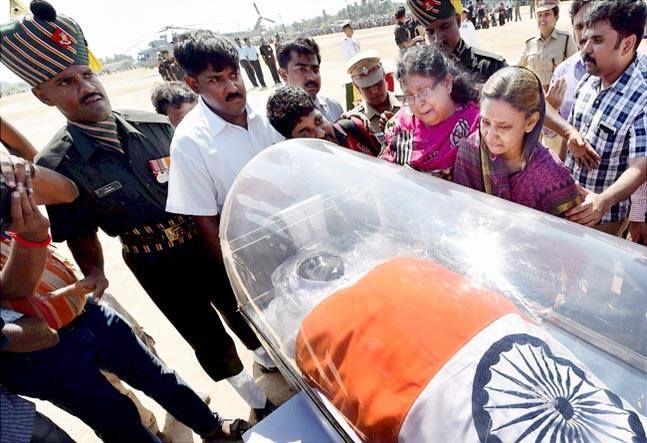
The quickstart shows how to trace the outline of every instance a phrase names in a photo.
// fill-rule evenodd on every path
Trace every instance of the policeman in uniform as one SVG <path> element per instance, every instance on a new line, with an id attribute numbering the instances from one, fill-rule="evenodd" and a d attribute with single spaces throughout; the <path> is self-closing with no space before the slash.
<path id="1" fill-rule="evenodd" d="M 270 71 L 276 86 L 282 82 L 281 81 L 277 68 L 275 55 L 273 50 L 270 44 L 261 36 L 261 44 L 259 50 L 263 58 L 265 63 Z"/>
<path id="2" fill-rule="evenodd" d="M 386 122 L 403 106 L 393 93 L 389 91 L 385 78 L 385 73 L 378 52 L 374 50 L 369 50 L 358 53 L 347 62 L 347 71 L 350 76 L 355 87 L 359 90 L 362 97 L 361 103 L 349 112 L 354 113 L 362 113 L 370 123 L 371 128 L 380 142 L 383 142 L 383 129 Z"/>
<path id="3" fill-rule="evenodd" d="M 75 182 L 81 194 L 74 203 L 47 207 L 53 239 L 59 242 L 66 241 L 89 285 L 93 286 L 95 298 L 99 298 L 108 285 L 104 272 L 102 249 L 97 234 L 99 227 L 110 236 L 118 236 L 122 243 L 124 260 L 146 292 L 195 351 L 198 361 L 215 382 L 245 372 L 232 339 L 227 333 L 213 305 L 221 313 L 228 325 L 250 350 L 262 350 L 260 342 L 237 310 L 237 305 L 226 275 L 201 243 L 192 219 L 165 212 L 170 161 L 169 152 L 172 130 L 167 118 L 153 113 L 132 111 L 114 112 L 102 85 L 88 66 L 88 52 L 82 29 L 69 17 L 58 16 L 53 7 L 44 1 L 32 2 L 33 15 L 0 28 L 1 62 L 33 87 L 32 91 L 44 104 L 57 107 L 66 118 L 67 123 L 37 157 L 38 164 L 61 173 Z M 265 411 L 257 410 L 256 417 L 262 416 Z"/>
<path id="4" fill-rule="evenodd" d="M 577 51 L 576 43 L 570 33 L 556 29 L 555 26 L 559 17 L 559 0 L 538 0 L 536 7 L 539 35 L 534 36 L 527 40 L 518 65 L 529 68 L 538 76 L 546 92 L 547 92 L 554 68 Z"/>
<path id="5" fill-rule="evenodd" d="M 418 21 L 425 26 L 428 42 L 436 44 L 448 54 L 457 64 L 475 75 L 480 82 L 485 82 L 492 74 L 508 65 L 503 57 L 487 51 L 467 45 L 460 35 L 460 27 L 461 15 L 463 8 L 460 0 L 406 0 L 409 8 Z"/>

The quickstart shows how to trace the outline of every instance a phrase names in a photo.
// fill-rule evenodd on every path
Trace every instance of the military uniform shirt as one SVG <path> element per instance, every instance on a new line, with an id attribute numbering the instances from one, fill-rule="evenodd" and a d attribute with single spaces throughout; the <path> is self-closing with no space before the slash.
<path id="1" fill-rule="evenodd" d="M 474 48 L 469 46 L 461 39 L 455 50 L 451 55 L 452 59 L 469 72 L 477 76 L 478 80 L 483 83 L 487 81 L 489 77 L 499 70 L 507 66 L 505 59 L 501 56 L 483 50 L 479 48 Z"/>
<path id="2" fill-rule="evenodd" d="M 116 236 L 146 224 L 160 223 L 170 217 L 165 211 L 167 188 L 168 170 L 159 170 L 149 162 L 159 165 L 156 161 L 169 157 L 169 148 L 172 135 L 172 128 L 167 119 L 161 115 L 136 111 L 114 112 L 124 152 L 102 147 L 92 140 L 76 127 L 69 125 L 61 130 L 37 157 L 37 164 L 54 170 L 73 180 L 79 188 L 80 196 L 71 204 L 51 205 L 47 207 L 50 220 L 53 240 L 61 242 L 73 238 L 92 236 L 101 227 L 109 236 Z"/>
<path id="3" fill-rule="evenodd" d="M 263 57 L 266 61 L 270 61 L 275 59 L 274 54 L 272 47 L 268 44 L 264 44 L 259 47 L 260 52 Z"/>
<path id="4" fill-rule="evenodd" d="M 403 23 L 396 23 L 394 31 L 395 41 L 399 48 L 402 54 L 407 48 L 400 46 L 404 43 L 415 38 L 418 34 L 416 30 L 417 25 L 415 21 L 410 19 Z"/>
<path id="5" fill-rule="evenodd" d="M 551 79 L 553 72 L 558 65 L 576 52 L 577 48 L 574 39 L 566 32 L 554 29 L 546 41 L 539 36 L 533 37 L 527 40 L 522 54 L 518 64 L 531 70 L 538 76 L 543 86 L 547 89 Z"/>

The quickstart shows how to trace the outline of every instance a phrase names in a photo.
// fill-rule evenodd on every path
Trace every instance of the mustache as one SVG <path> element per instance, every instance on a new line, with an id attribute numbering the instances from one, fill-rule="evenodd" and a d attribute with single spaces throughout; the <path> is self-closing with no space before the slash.
<path id="1" fill-rule="evenodd" d="M 244 99 L 244 97 L 239 93 L 232 93 L 228 95 L 227 95 L 225 100 L 228 102 L 238 98 Z"/>
<path id="2" fill-rule="evenodd" d="M 104 98 L 103 94 L 96 92 L 92 92 L 82 96 L 79 101 L 81 104 L 85 104 L 87 100 L 88 100 L 94 97 L 94 96 L 98 96 L 102 98 Z"/>
<path id="3" fill-rule="evenodd" d="M 582 60 L 585 62 L 590 62 L 593 64 L 597 64 L 595 59 L 589 55 L 588 54 L 584 54 L 582 57 Z"/>

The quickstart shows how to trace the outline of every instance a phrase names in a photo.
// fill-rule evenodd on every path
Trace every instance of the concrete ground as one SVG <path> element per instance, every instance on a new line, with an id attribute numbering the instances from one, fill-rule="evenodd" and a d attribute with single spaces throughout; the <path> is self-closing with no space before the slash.
<path id="1" fill-rule="evenodd" d="M 106 273 L 110 283 L 109 291 L 118 299 L 156 341 L 157 351 L 165 362 L 174 369 L 196 390 L 210 395 L 212 408 L 226 417 L 248 417 L 249 409 L 227 383 L 214 383 L 200 367 L 191 349 L 149 299 L 122 261 L 119 241 L 101 234 L 106 262 Z M 49 108 L 39 102 L 29 93 L 0 99 L 0 114 L 18 128 L 39 148 L 45 146 L 55 132 L 65 123 L 63 117 L 53 108 Z M 114 108 L 144 109 L 154 111 L 150 102 L 150 91 L 154 84 L 161 81 L 156 70 L 146 70 L 140 69 L 101 78 Z M 523 21 L 489 29 L 476 31 L 481 48 L 503 55 L 511 64 L 516 62 L 527 39 L 537 31 L 535 21 L 529 19 L 528 12 L 525 8 L 522 12 Z M 342 34 L 316 37 L 322 51 L 322 92 L 344 102 L 343 84 L 348 81 L 340 48 Z M 394 42 L 393 27 L 358 30 L 355 35 L 363 50 L 374 49 L 379 51 L 387 68 L 393 69 L 399 52 Z M 99 441 L 93 431 L 76 418 L 46 402 L 38 401 L 38 408 L 62 427 L 78 442 L 94 442 Z M 161 428 L 164 422 L 164 411 L 153 401 L 140 394 L 142 402 L 154 411 Z M 249 97 L 253 102 L 264 103 L 272 88 L 250 90 Z M 569 31 L 568 7 L 571 2 L 562 2 L 562 13 L 558 28 Z M 237 341 L 245 366 L 251 370 L 252 366 L 251 354 Z M 283 399 L 290 394 L 283 387 L 271 390 L 270 397 L 278 401 Z M 264 386 L 276 385 L 276 375 L 261 381 Z M 272 83 L 270 74 L 264 65 L 267 84 Z M 70 256 L 64 245 L 58 245 L 59 251 Z M 187 435 L 182 441 L 190 440 Z"/>

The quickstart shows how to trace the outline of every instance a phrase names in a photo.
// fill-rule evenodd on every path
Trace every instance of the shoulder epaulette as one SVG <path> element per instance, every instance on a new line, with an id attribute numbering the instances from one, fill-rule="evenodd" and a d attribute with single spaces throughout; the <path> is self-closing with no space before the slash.
<path id="1" fill-rule="evenodd" d="M 57 170 L 58 167 L 70 148 L 73 147 L 73 140 L 67 129 L 67 125 L 58 131 L 51 140 L 35 157 L 35 163 L 48 169 Z"/>
<path id="2" fill-rule="evenodd" d="M 498 61 L 505 61 L 504 57 L 494 53 L 479 48 L 471 47 L 473 54 L 481 57 L 485 57 L 494 59 Z"/>
<path id="3" fill-rule="evenodd" d="M 130 122 L 139 123 L 158 123 L 169 124 L 168 118 L 166 116 L 152 112 L 136 110 L 120 110 L 116 112 L 120 115 L 126 120 Z"/>

